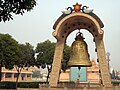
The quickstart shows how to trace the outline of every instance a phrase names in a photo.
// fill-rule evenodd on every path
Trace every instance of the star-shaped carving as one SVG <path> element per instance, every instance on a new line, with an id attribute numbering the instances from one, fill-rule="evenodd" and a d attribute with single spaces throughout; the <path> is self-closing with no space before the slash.
<path id="1" fill-rule="evenodd" d="M 75 3 L 77 4 L 72 6 L 74 7 L 74 10 L 75 12 L 79 12 L 81 9 L 82 4 Z"/>

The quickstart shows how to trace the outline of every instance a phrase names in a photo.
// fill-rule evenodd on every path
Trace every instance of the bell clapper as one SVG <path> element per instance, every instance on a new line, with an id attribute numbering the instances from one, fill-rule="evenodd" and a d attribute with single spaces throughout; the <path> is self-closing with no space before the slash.
<path id="1" fill-rule="evenodd" d="M 79 72 L 81 68 L 79 65 L 78 68 Z"/>
<path id="2" fill-rule="evenodd" d="M 80 71 L 81 67 L 78 66 L 78 71 L 79 69 L 78 74 L 78 75 L 76 83 L 80 83 Z"/>

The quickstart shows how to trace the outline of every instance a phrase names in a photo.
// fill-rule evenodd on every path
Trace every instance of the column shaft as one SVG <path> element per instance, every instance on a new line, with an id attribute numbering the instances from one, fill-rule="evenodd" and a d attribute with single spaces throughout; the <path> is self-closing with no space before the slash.
<path id="1" fill-rule="evenodd" d="M 50 83 L 49 81 L 50 86 L 57 86 L 57 84 L 59 76 L 59 72 L 61 68 L 61 61 L 63 57 L 63 53 L 64 43 L 63 41 L 57 41 L 55 50 L 53 62 L 52 69 L 50 76 Z"/>
<path id="2" fill-rule="evenodd" d="M 107 87 L 111 87 L 112 86 L 111 81 L 110 74 L 108 68 L 108 66 L 106 58 L 106 54 L 104 46 L 104 44 L 103 40 L 96 39 L 98 40 L 94 41 L 96 42 L 97 54 L 99 63 L 99 67 L 101 74 L 101 78 L 104 86 Z"/>

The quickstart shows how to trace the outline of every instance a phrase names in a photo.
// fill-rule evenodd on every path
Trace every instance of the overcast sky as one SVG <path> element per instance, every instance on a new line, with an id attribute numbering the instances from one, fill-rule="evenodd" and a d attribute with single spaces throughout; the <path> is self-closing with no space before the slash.
<path id="1" fill-rule="evenodd" d="M 104 41 L 106 52 L 110 52 L 110 65 L 115 69 L 120 70 L 120 57 L 119 53 L 120 47 L 120 28 L 119 30 L 120 22 L 120 0 L 37 0 L 37 6 L 30 12 L 26 13 L 22 16 L 18 16 L 14 15 L 13 18 L 15 19 L 5 23 L 1 22 L 0 25 L 0 32 L 3 33 L 8 33 L 20 43 L 30 42 L 32 45 L 36 47 L 37 43 L 42 42 L 48 39 L 52 41 L 52 42 L 56 42 L 55 38 L 52 35 L 53 29 L 53 25 L 59 16 L 63 13 L 60 12 L 63 11 L 69 6 L 75 5 L 77 1 L 80 4 L 89 6 L 92 9 L 94 9 L 94 13 L 98 15 L 103 22 L 105 26 L 103 29 L 104 31 Z M 84 30 L 82 30 L 87 43 L 89 47 L 88 47 L 91 58 L 92 58 L 96 59 L 97 57 L 95 52 L 94 51 L 95 46 L 92 40 L 92 35 L 86 31 Z M 68 37 L 67 42 L 67 44 L 70 45 L 74 41 L 75 35 L 76 32 L 74 32 Z"/>

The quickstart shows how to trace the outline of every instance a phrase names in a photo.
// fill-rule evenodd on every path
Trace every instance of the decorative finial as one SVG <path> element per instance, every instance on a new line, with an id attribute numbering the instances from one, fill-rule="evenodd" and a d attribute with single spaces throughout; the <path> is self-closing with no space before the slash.
<path id="1" fill-rule="evenodd" d="M 72 6 L 74 7 L 74 10 L 75 12 L 79 12 L 81 9 L 82 4 L 75 3 L 77 4 Z"/>

